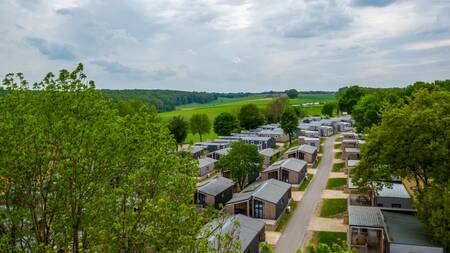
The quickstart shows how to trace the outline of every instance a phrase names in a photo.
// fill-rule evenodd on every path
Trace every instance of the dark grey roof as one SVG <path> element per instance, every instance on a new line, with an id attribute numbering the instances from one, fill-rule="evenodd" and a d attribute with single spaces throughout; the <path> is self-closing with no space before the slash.
<path id="1" fill-rule="evenodd" d="M 243 189 L 240 193 L 234 194 L 232 199 L 227 202 L 226 204 L 239 202 L 243 201 L 248 200 L 252 197 L 255 197 L 265 201 L 277 204 L 276 203 L 283 197 L 286 192 L 290 190 L 291 186 L 290 184 L 286 183 L 274 179 L 270 179 L 265 181 L 256 182 L 250 185 Z"/>
<path id="2" fill-rule="evenodd" d="M 383 228 L 383 220 L 380 212 L 380 208 L 378 207 L 366 206 L 355 206 L 349 205 L 348 208 L 349 226 L 370 227 L 379 228 Z"/>
<path id="3" fill-rule="evenodd" d="M 298 150 L 302 152 L 303 152 L 307 153 L 312 154 L 317 151 L 317 147 L 312 146 L 310 145 L 304 144 L 300 146 Z"/>
<path id="4" fill-rule="evenodd" d="M 263 171 L 270 171 L 277 170 L 280 168 L 282 168 L 297 172 L 299 172 L 303 169 L 306 168 L 307 164 L 305 161 L 294 158 L 288 158 L 290 159 L 281 160 L 274 163 Z"/>
<path id="5" fill-rule="evenodd" d="M 266 148 L 268 149 L 264 149 L 258 152 L 260 153 L 260 154 L 267 157 L 271 157 L 279 153 L 281 151 L 279 150 L 274 149 L 270 148 Z"/>
<path id="6" fill-rule="evenodd" d="M 436 246 L 427 237 L 425 231 L 424 225 L 419 221 L 414 212 L 386 210 L 381 209 L 381 212 L 384 219 L 385 226 L 385 230 L 389 241 L 394 243 L 424 246 Z"/>
<path id="7" fill-rule="evenodd" d="M 360 149 L 358 148 L 345 148 L 345 153 L 360 153 Z"/>
<path id="8" fill-rule="evenodd" d="M 218 177 L 211 180 L 205 184 L 199 187 L 198 186 L 198 191 L 209 195 L 216 196 L 220 194 L 226 190 L 234 185 L 234 182 L 230 179 L 223 177 Z"/>
<path id="9" fill-rule="evenodd" d="M 237 214 L 226 218 L 223 222 L 215 220 L 215 221 L 208 224 L 207 227 L 214 228 L 211 230 L 217 230 L 214 232 L 225 233 L 233 233 L 233 230 L 236 229 L 234 232 L 239 237 L 241 251 L 244 252 L 249 246 L 254 239 L 264 228 L 265 224 L 263 221 L 251 218 L 247 216 L 241 214 Z M 213 234 L 208 240 L 210 245 L 217 243 L 216 238 Z M 236 220 L 240 222 L 238 226 L 234 225 Z M 219 231 L 218 226 L 222 225 Z"/>
<path id="10" fill-rule="evenodd" d="M 206 157 L 204 158 L 200 158 L 198 159 L 199 163 L 199 167 L 201 168 L 207 166 L 216 162 L 218 160 L 216 160 L 212 158 Z"/>
<path id="11" fill-rule="evenodd" d="M 404 198 L 410 198 L 410 196 L 405 187 L 402 183 L 392 183 L 392 187 L 390 187 L 384 186 L 381 191 L 378 192 L 377 196 L 382 197 Z"/>

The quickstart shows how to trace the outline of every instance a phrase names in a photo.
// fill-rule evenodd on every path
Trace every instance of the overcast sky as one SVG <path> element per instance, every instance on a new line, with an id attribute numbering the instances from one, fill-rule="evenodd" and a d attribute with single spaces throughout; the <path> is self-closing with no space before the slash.
<path id="1" fill-rule="evenodd" d="M 10 72 L 23 72 L 29 81 L 38 81 L 45 73 L 63 68 L 73 69 L 80 61 L 84 64 L 88 77 L 94 80 L 98 88 L 127 89 L 139 88 L 146 89 L 158 88 L 206 91 L 261 91 L 294 88 L 301 90 L 335 90 L 345 85 L 356 84 L 378 87 L 403 86 L 418 80 L 428 81 L 450 78 L 450 0 L 253 0 L 241 1 L 237 0 L 195 1 L 167 0 L 0 0 L 0 75 Z"/>

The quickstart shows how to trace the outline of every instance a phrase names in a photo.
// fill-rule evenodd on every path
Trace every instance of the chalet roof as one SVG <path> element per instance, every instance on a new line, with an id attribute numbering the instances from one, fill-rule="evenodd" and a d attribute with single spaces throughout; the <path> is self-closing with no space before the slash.
<path id="1" fill-rule="evenodd" d="M 247 141 L 269 141 L 272 137 L 255 136 L 254 136 L 245 136 L 241 138 L 242 140 Z"/>
<path id="2" fill-rule="evenodd" d="M 348 160 L 347 163 L 347 167 L 355 167 L 359 164 L 360 160 Z"/>
<path id="3" fill-rule="evenodd" d="M 310 154 L 314 154 L 312 153 L 317 152 L 317 147 L 312 146 L 310 145 L 304 144 L 302 145 L 297 149 L 301 152 L 309 153 Z"/>
<path id="4" fill-rule="evenodd" d="M 256 198 L 276 204 L 283 197 L 286 192 L 290 190 L 291 186 L 290 184 L 286 183 L 273 179 L 268 180 L 254 183 L 250 185 L 245 188 L 239 193 L 234 194 L 232 199 L 226 204 L 239 202 L 243 201 L 248 200 L 252 197 L 256 197 Z"/>
<path id="5" fill-rule="evenodd" d="M 360 153 L 360 149 L 358 148 L 345 148 L 345 153 Z"/>
<path id="6" fill-rule="evenodd" d="M 221 156 L 226 155 L 228 154 L 231 149 L 232 148 L 223 148 L 225 149 L 220 149 L 213 152 L 214 153 L 221 155 Z"/>
<path id="7" fill-rule="evenodd" d="M 307 164 L 305 161 L 294 158 L 288 158 L 290 159 L 281 160 L 274 163 L 263 171 L 270 171 L 277 170 L 280 168 L 282 168 L 296 172 L 300 172 L 302 169 L 306 168 Z"/>
<path id="8" fill-rule="evenodd" d="M 381 191 L 378 192 L 377 196 L 380 197 L 384 197 L 403 198 L 410 198 L 410 196 L 405 187 L 402 183 L 392 183 L 392 187 L 386 187 L 388 186 L 383 187 Z"/>
<path id="9" fill-rule="evenodd" d="M 199 163 L 199 167 L 202 168 L 211 164 L 213 164 L 218 160 L 216 160 L 212 158 L 206 157 L 204 158 L 200 158 L 198 159 Z"/>
<path id="10" fill-rule="evenodd" d="M 380 212 L 380 208 L 378 207 L 366 206 L 355 206 L 349 205 L 348 208 L 349 226 L 369 227 L 378 228 L 383 228 L 383 219 Z"/>
<path id="11" fill-rule="evenodd" d="M 385 231 L 388 237 L 388 240 L 393 243 L 423 246 L 436 246 L 428 238 L 425 232 L 425 227 L 418 219 L 415 215 L 415 212 L 388 210 L 381 209 L 381 213 L 384 219 L 385 227 Z"/>
<path id="12" fill-rule="evenodd" d="M 279 128 L 274 128 L 276 129 L 266 130 L 262 130 L 257 134 L 262 135 L 273 135 L 271 134 L 279 135 L 283 135 L 284 133 L 283 129 Z"/>
<path id="13" fill-rule="evenodd" d="M 241 214 L 237 214 L 232 216 L 227 217 L 223 222 L 221 221 L 215 220 L 209 223 L 206 227 L 213 231 L 213 235 L 208 238 L 209 244 L 211 246 L 217 243 L 216 236 L 218 232 L 223 234 L 228 233 L 236 233 L 236 236 L 239 238 L 241 251 L 244 252 L 249 247 L 251 243 L 265 227 L 265 223 L 260 220 L 251 218 L 247 216 Z M 236 220 L 239 221 L 239 226 L 235 226 L 234 224 Z M 236 230 L 232 232 L 235 228 Z"/>
<path id="14" fill-rule="evenodd" d="M 272 157 L 280 152 L 280 150 L 269 148 L 265 148 L 267 149 L 264 149 L 258 152 L 262 155 L 268 157 Z"/>
<path id="15" fill-rule="evenodd" d="M 220 194 L 226 190 L 234 185 L 234 184 L 233 180 L 223 177 L 216 177 L 205 184 L 197 188 L 198 191 L 212 196 L 216 196 Z"/>

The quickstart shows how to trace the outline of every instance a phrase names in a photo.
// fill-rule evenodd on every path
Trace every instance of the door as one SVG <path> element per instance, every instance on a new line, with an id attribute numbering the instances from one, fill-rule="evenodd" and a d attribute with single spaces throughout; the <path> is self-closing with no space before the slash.
<path id="1" fill-rule="evenodd" d="M 288 183 L 289 183 L 289 172 L 285 170 L 282 170 L 281 181 Z"/>

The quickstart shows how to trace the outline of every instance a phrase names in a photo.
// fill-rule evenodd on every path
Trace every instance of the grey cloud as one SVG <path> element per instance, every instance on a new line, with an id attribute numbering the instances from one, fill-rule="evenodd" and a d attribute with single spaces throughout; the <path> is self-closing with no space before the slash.
<path id="1" fill-rule="evenodd" d="M 352 5 L 362 7 L 366 6 L 377 7 L 384 7 L 394 3 L 397 0 L 352 0 Z"/>
<path id="2" fill-rule="evenodd" d="M 35 37 L 28 37 L 24 39 L 29 45 L 38 49 L 41 54 L 46 55 L 49 59 L 64 60 L 73 60 L 76 58 L 74 53 L 73 52 L 73 48 L 71 45 L 58 43 L 49 42 L 43 39 Z"/>
<path id="3" fill-rule="evenodd" d="M 105 71 L 115 74 L 121 74 L 138 73 L 142 73 L 142 71 L 132 68 L 126 66 L 120 63 L 111 61 L 101 60 L 93 60 L 95 61 L 91 61 L 91 63 L 99 66 Z"/>

